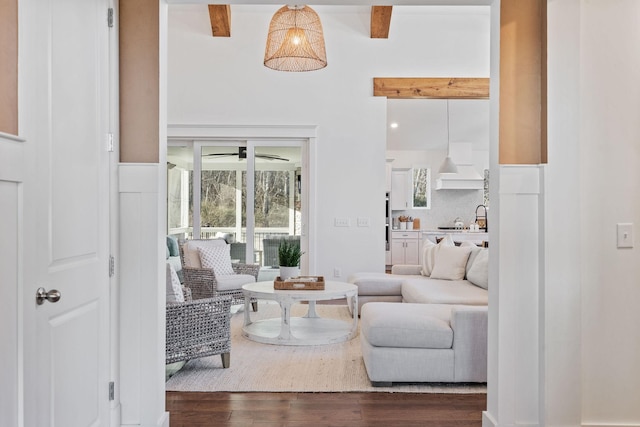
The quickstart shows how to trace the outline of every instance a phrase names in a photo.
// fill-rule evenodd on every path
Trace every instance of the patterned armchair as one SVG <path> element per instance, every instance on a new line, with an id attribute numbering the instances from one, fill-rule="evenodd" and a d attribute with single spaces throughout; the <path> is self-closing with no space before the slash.
<path id="1" fill-rule="evenodd" d="M 183 270 L 184 284 L 191 289 L 194 299 L 208 298 L 220 295 L 231 295 L 233 304 L 244 304 L 244 296 L 241 288 L 245 284 L 256 282 L 260 266 L 256 264 L 231 263 L 230 252 L 230 247 L 223 239 L 197 240 L 187 240 L 180 247 L 180 252 Z M 253 310 L 257 312 L 257 301 L 253 298 L 252 303 Z"/>
<path id="2" fill-rule="evenodd" d="M 226 295 L 222 295 L 207 299 L 193 300 L 190 289 L 181 285 L 173 267 L 168 262 L 167 267 L 166 341 L 166 348 L 165 359 L 167 364 L 218 354 L 221 355 L 223 368 L 228 368 L 230 364 L 231 337 L 230 332 L 230 308 L 233 297 Z"/>

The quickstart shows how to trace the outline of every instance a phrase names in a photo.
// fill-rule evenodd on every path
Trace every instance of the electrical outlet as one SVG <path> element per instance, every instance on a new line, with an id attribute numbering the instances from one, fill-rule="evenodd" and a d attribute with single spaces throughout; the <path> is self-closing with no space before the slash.
<path id="1" fill-rule="evenodd" d="M 617 248 L 633 248 L 633 223 L 617 223 Z"/>
<path id="2" fill-rule="evenodd" d="M 338 217 L 334 218 L 334 226 L 337 227 L 350 227 L 350 222 L 349 218 L 341 217 Z"/>
<path id="3" fill-rule="evenodd" d="M 341 277 L 341 269 L 339 268 L 334 268 L 334 277 L 338 278 Z"/>

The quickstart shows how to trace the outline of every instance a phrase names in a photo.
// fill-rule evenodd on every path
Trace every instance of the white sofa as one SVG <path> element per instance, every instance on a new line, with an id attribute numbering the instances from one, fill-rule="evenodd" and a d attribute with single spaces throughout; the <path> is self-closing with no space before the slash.
<path id="1" fill-rule="evenodd" d="M 361 317 L 361 329 L 360 338 L 364 361 L 370 379 L 375 386 L 390 385 L 395 382 L 486 382 L 488 278 L 488 249 L 465 243 L 456 249 L 452 240 L 445 239 L 437 245 L 427 242 L 423 250 L 423 264 L 419 266 L 393 266 L 392 274 L 376 273 L 359 273 L 350 277 L 349 281 L 357 286 Z"/>

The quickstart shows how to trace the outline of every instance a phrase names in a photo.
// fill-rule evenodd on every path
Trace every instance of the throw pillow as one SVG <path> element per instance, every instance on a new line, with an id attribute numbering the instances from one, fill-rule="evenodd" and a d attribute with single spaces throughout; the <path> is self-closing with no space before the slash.
<path id="1" fill-rule="evenodd" d="M 221 246 L 214 246 L 196 247 L 199 254 L 202 268 L 208 268 L 213 270 L 215 276 L 228 275 L 233 275 L 234 273 L 231 262 L 230 253 L 230 245 L 226 244 Z"/>
<path id="2" fill-rule="evenodd" d="M 458 280 L 464 279 L 466 266 L 471 250 L 469 247 L 452 247 L 446 246 L 439 249 L 435 256 L 435 263 L 430 277 L 433 279 Z"/>
<path id="3" fill-rule="evenodd" d="M 167 246 L 169 250 L 169 255 L 172 256 L 178 256 L 180 255 L 178 242 L 176 238 L 172 236 L 167 236 Z"/>
<path id="4" fill-rule="evenodd" d="M 471 252 L 469 256 L 469 258 L 466 265 L 466 272 L 465 276 L 467 276 L 470 269 L 474 262 L 476 257 L 482 248 L 469 241 L 463 241 L 460 246 L 463 247 L 467 247 L 471 248 Z"/>
<path id="5" fill-rule="evenodd" d="M 454 243 L 452 237 L 447 234 L 437 245 L 430 241 L 431 240 L 426 240 L 423 246 L 422 269 L 421 274 L 424 276 L 430 276 L 432 272 L 434 265 L 435 260 L 435 256 L 439 249 L 446 246 L 449 247 L 453 247 Z"/>
<path id="6" fill-rule="evenodd" d="M 182 291 L 182 287 L 175 269 L 172 264 L 166 262 L 166 302 L 184 302 L 184 295 Z"/>
<path id="7" fill-rule="evenodd" d="M 489 252 L 487 248 L 483 248 L 477 255 L 472 265 L 467 274 L 467 279 L 475 285 L 488 290 L 488 259 Z"/>

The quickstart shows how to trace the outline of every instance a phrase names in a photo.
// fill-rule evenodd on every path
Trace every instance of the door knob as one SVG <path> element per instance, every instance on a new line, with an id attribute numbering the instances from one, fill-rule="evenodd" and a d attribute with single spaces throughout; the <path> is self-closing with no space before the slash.
<path id="1" fill-rule="evenodd" d="M 47 292 L 42 286 L 37 290 L 36 297 L 36 304 L 41 305 L 46 301 L 44 300 L 54 303 L 60 300 L 61 294 L 59 291 L 54 289 Z"/>

